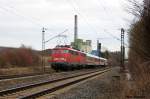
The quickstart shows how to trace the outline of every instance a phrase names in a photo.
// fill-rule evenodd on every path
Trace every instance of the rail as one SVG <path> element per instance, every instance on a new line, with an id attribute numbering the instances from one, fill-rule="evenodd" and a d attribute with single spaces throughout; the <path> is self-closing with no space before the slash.
<path id="1" fill-rule="evenodd" d="M 64 77 L 53 80 L 44 81 L 39 83 L 27 85 L 21 87 L 17 87 L 5 90 L 0 91 L 0 96 L 7 96 L 8 93 L 9 95 L 13 93 L 15 94 L 15 93 L 20 91 L 34 88 L 38 87 L 42 86 L 41 87 L 47 84 L 55 83 L 71 79 L 74 79 L 79 77 L 80 79 L 75 80 L 70 82 L 67 82 L 58 86 L 52 87 L 54 88 L 47 89 L 40 91 L 34 92 L 36 93 L 31 93 L 27 95 L 20 97 L 20 99 L 25 99 L 34 98 L 38 96 L 44 95 L 44 94 L 53 92 L 66 86 L 73 85 L 71 84 L 77 83 L 84 80 L 97 75 L 101 74 L 110 70 L 111 69 L 106 69 L 102 71 L 96 70 L 97 71 L 92 71 L 88 73 L 81 74 L 69 77 Z M 84 76 L 86 77 L 81 77 Z"/>

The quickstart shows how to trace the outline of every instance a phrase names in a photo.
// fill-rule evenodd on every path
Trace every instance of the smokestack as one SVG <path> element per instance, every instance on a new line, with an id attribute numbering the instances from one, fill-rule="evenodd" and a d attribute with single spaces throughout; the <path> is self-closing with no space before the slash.
<path id="1" fill-rule="evenodd" d="M 99 57 L 101 57 L 101 42 L 100 44 L 98 39 L 97 42 L 97 52 Z"/>
<path id="2" fill-rule="evenodd" d="M 75 43 L 78 38 L 78 28 L 77 26 L 78 22 L 77 24 L 78 19 L 76 14 L 75 16 L 74 23 L 74 41 Z"/>

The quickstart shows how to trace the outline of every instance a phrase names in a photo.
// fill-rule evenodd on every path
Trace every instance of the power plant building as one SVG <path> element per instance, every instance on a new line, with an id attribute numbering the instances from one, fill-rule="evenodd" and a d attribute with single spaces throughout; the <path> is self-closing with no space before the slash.
<path id="1" fill-rule="evenodd" d="M 77 48 L 78 50 L 88 53 L 92 51 L 92 43 L 91 45 L 92 41 L 90 40 L 86 40 L 84 43 L 83 39 L 77 39 L 76 42 L 77 46 L 78 44 Z M 72 42 L 71 45 L 74 46 L 74 42 Z"/>
<path id="2" fill-rule="evenodd" d="M 92 46 L 91 45 L 92 41 L 90 40 L 86 40 L 84 43 L 83 39 L 79 39 L 78 36 L 78 17 L 76 14 L 74 17 L 74 42 L 71 42 L 71 46 L 78 50 L 88 53 L 92 51 Z"/>

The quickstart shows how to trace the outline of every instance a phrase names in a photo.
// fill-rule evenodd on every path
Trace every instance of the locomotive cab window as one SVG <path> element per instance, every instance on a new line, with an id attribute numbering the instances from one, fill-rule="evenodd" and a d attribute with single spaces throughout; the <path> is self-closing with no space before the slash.
<path id="1" fill-rule="evenodd" d="M 71 50 L 69 50 L 69 53 L 73 54 L 73 51 Z"/>
<path id="2" fill-rule="evenodd" d="M 77 52 L 70 50 L 69 53 L 71 53 L 73 55 L 78 55 L 78 52 Z"/>
<path id="3" fill-rule="evenodd" d="M 67 50 L 62 51 L 65 53 L 66 53 L 70 52 Z"/>
<path id="4" fill-rule="evenodd" d="M 59 50 L 53 50 L 52 53 L 55 54 L 59 53 Z"/>
<path id="5" fill-rule="evenodd" d="M 70 51 L 66 50 L 53 50 L 52 53 L 55 54 L 68 53 Z"/>

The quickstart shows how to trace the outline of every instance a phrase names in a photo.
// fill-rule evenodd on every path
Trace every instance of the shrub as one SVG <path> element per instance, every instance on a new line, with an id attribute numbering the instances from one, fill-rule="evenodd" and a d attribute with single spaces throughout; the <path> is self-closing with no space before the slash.
<path id="1" fill-rule="evenodd" d="M 38 54 L 39 53 L 37 53 L 33 50 L 30 48 L 23 46 L 19 47 L 21 48 L 15 49 L 16 48 L 12 49 L 6 49 L 2 51 L 1 50 L 0 61 L 0 65 L 1 67 L 14 66 L 32 66 L 39 65 L 40 63 L 40 58 Z"/>

